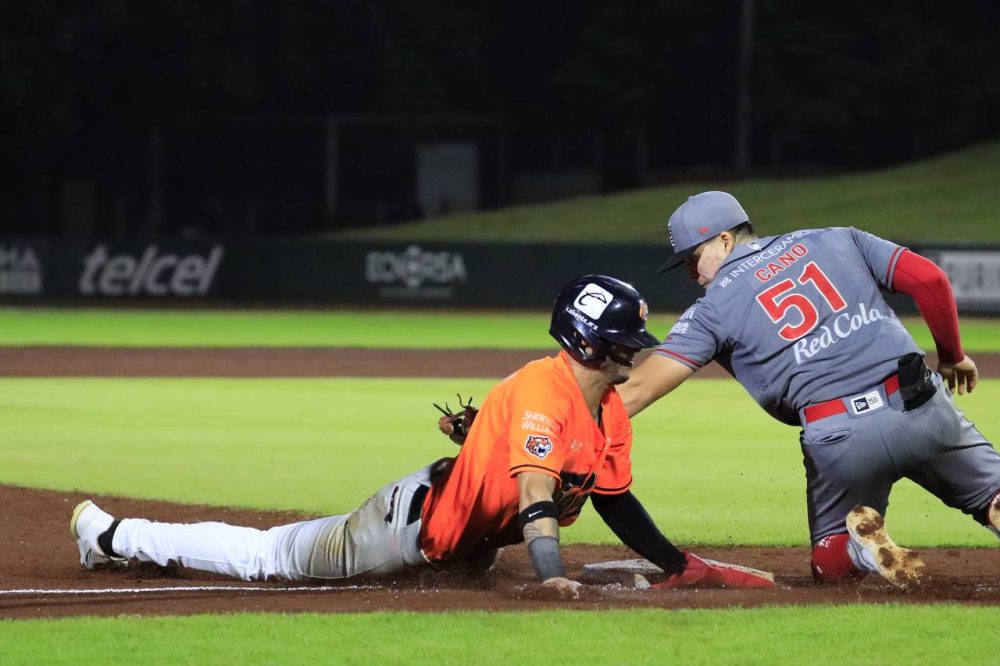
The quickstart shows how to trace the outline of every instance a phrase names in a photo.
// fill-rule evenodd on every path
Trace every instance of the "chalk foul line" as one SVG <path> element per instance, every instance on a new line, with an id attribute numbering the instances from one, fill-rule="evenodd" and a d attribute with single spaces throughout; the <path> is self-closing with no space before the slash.
<path id="1" fill-rule="evenodd" d="M 86 595 L 109 594 L 130 594 L 204 592 L 316 592 L 341 591 L 359 591 L 384 589 L 378 586 L 368 585 L 334 586 L 269 587 L 257 586 L 223 586 L 184 586 L 129 588 L 109 588 L 23 589 L 0 590 L 0 595 L 32 595 Z"/>

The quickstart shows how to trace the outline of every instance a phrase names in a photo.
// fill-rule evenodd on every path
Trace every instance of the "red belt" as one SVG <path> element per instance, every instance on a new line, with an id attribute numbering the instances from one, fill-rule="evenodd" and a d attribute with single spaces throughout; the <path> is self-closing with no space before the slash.
<path id="1" fill-rule="evenodd" d="M 848 410 L 844 403 L 845 398 L 839 398 L 808 406 L 804 410 L 804 421 L 803 425 L 819 420 L 847 412 Z M 896 393 L 899 389 L 899 382 L 898 375 L 893 375 L 887 379 L 883 383 L 887 396 Z"/>

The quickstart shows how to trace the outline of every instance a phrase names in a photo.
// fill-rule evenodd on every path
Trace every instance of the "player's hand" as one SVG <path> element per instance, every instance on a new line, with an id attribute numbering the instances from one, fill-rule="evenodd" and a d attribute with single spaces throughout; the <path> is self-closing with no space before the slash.
<path id="1" fill-rule="evenodd" d="M 959 362 L 954 364 L 944 363 L 939 363 L 937 370 L 946 382 L 949 389 L 952 393 L 956 393 L 956 385 L 958 394 L 962 395 L 967 392 L 971 393 L 978 382 L 978 371 L 975 363 L 970 357 L 966 356 Z"/>
<path id="2" fill-rule="evenodd" d="M 568 599 L 578 599 L 580 595 L 580 591 L 581 583 L 577 581 L 571 580 L 564 577 L 554 577 L 546 580 L 541 584 L 543 587 L 555 590 L 561 598 Z"/>

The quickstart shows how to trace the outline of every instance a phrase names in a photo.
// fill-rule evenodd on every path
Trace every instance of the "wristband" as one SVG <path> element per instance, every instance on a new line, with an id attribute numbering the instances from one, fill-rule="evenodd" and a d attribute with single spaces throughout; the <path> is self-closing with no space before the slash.
<path id="1" fill-rule="evenodd" d="M 533 538 L 528 544 L 528 550 L 532 564 L 541 581 L 556 577 L 565 578 L 565 570 L 559 552 L 558 538 L 547 536 Z"/>
<path id="2" fill-rule="evenodd" d="M 558 512 L 555 503 L 551 500 L 537 502 L 531 505 L 519 513 L 518 520 L 519 525 L 522 529 L 528 524 L 542 518 L 553 518 L 558 520 Z"/>

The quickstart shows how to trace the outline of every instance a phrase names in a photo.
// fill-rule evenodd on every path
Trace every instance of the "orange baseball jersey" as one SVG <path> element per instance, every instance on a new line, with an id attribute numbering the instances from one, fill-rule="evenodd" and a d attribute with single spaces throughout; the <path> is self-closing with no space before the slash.
<path id="1" fill-rule="evenodd" d="M 517 474 L 530 471 L 550 475 L 558 480 L 554 495 L 561 527 L 574 523 L 590 493 L 617 494 L 627 491 L 632 483 L 631 466 L 632 429 L 622 399 L 612 387 L 602 397 L 602 424 L 599 428 L 586 404 L 565 351 L 556 356 L 531 362 L 493 388 L 486 398 L 457 459 L 431 489 L 423 507 L 420 543 L 426 557 L 433 562 L 520 542 L 523 538 L 517 519 L 519 504 Z"/>

